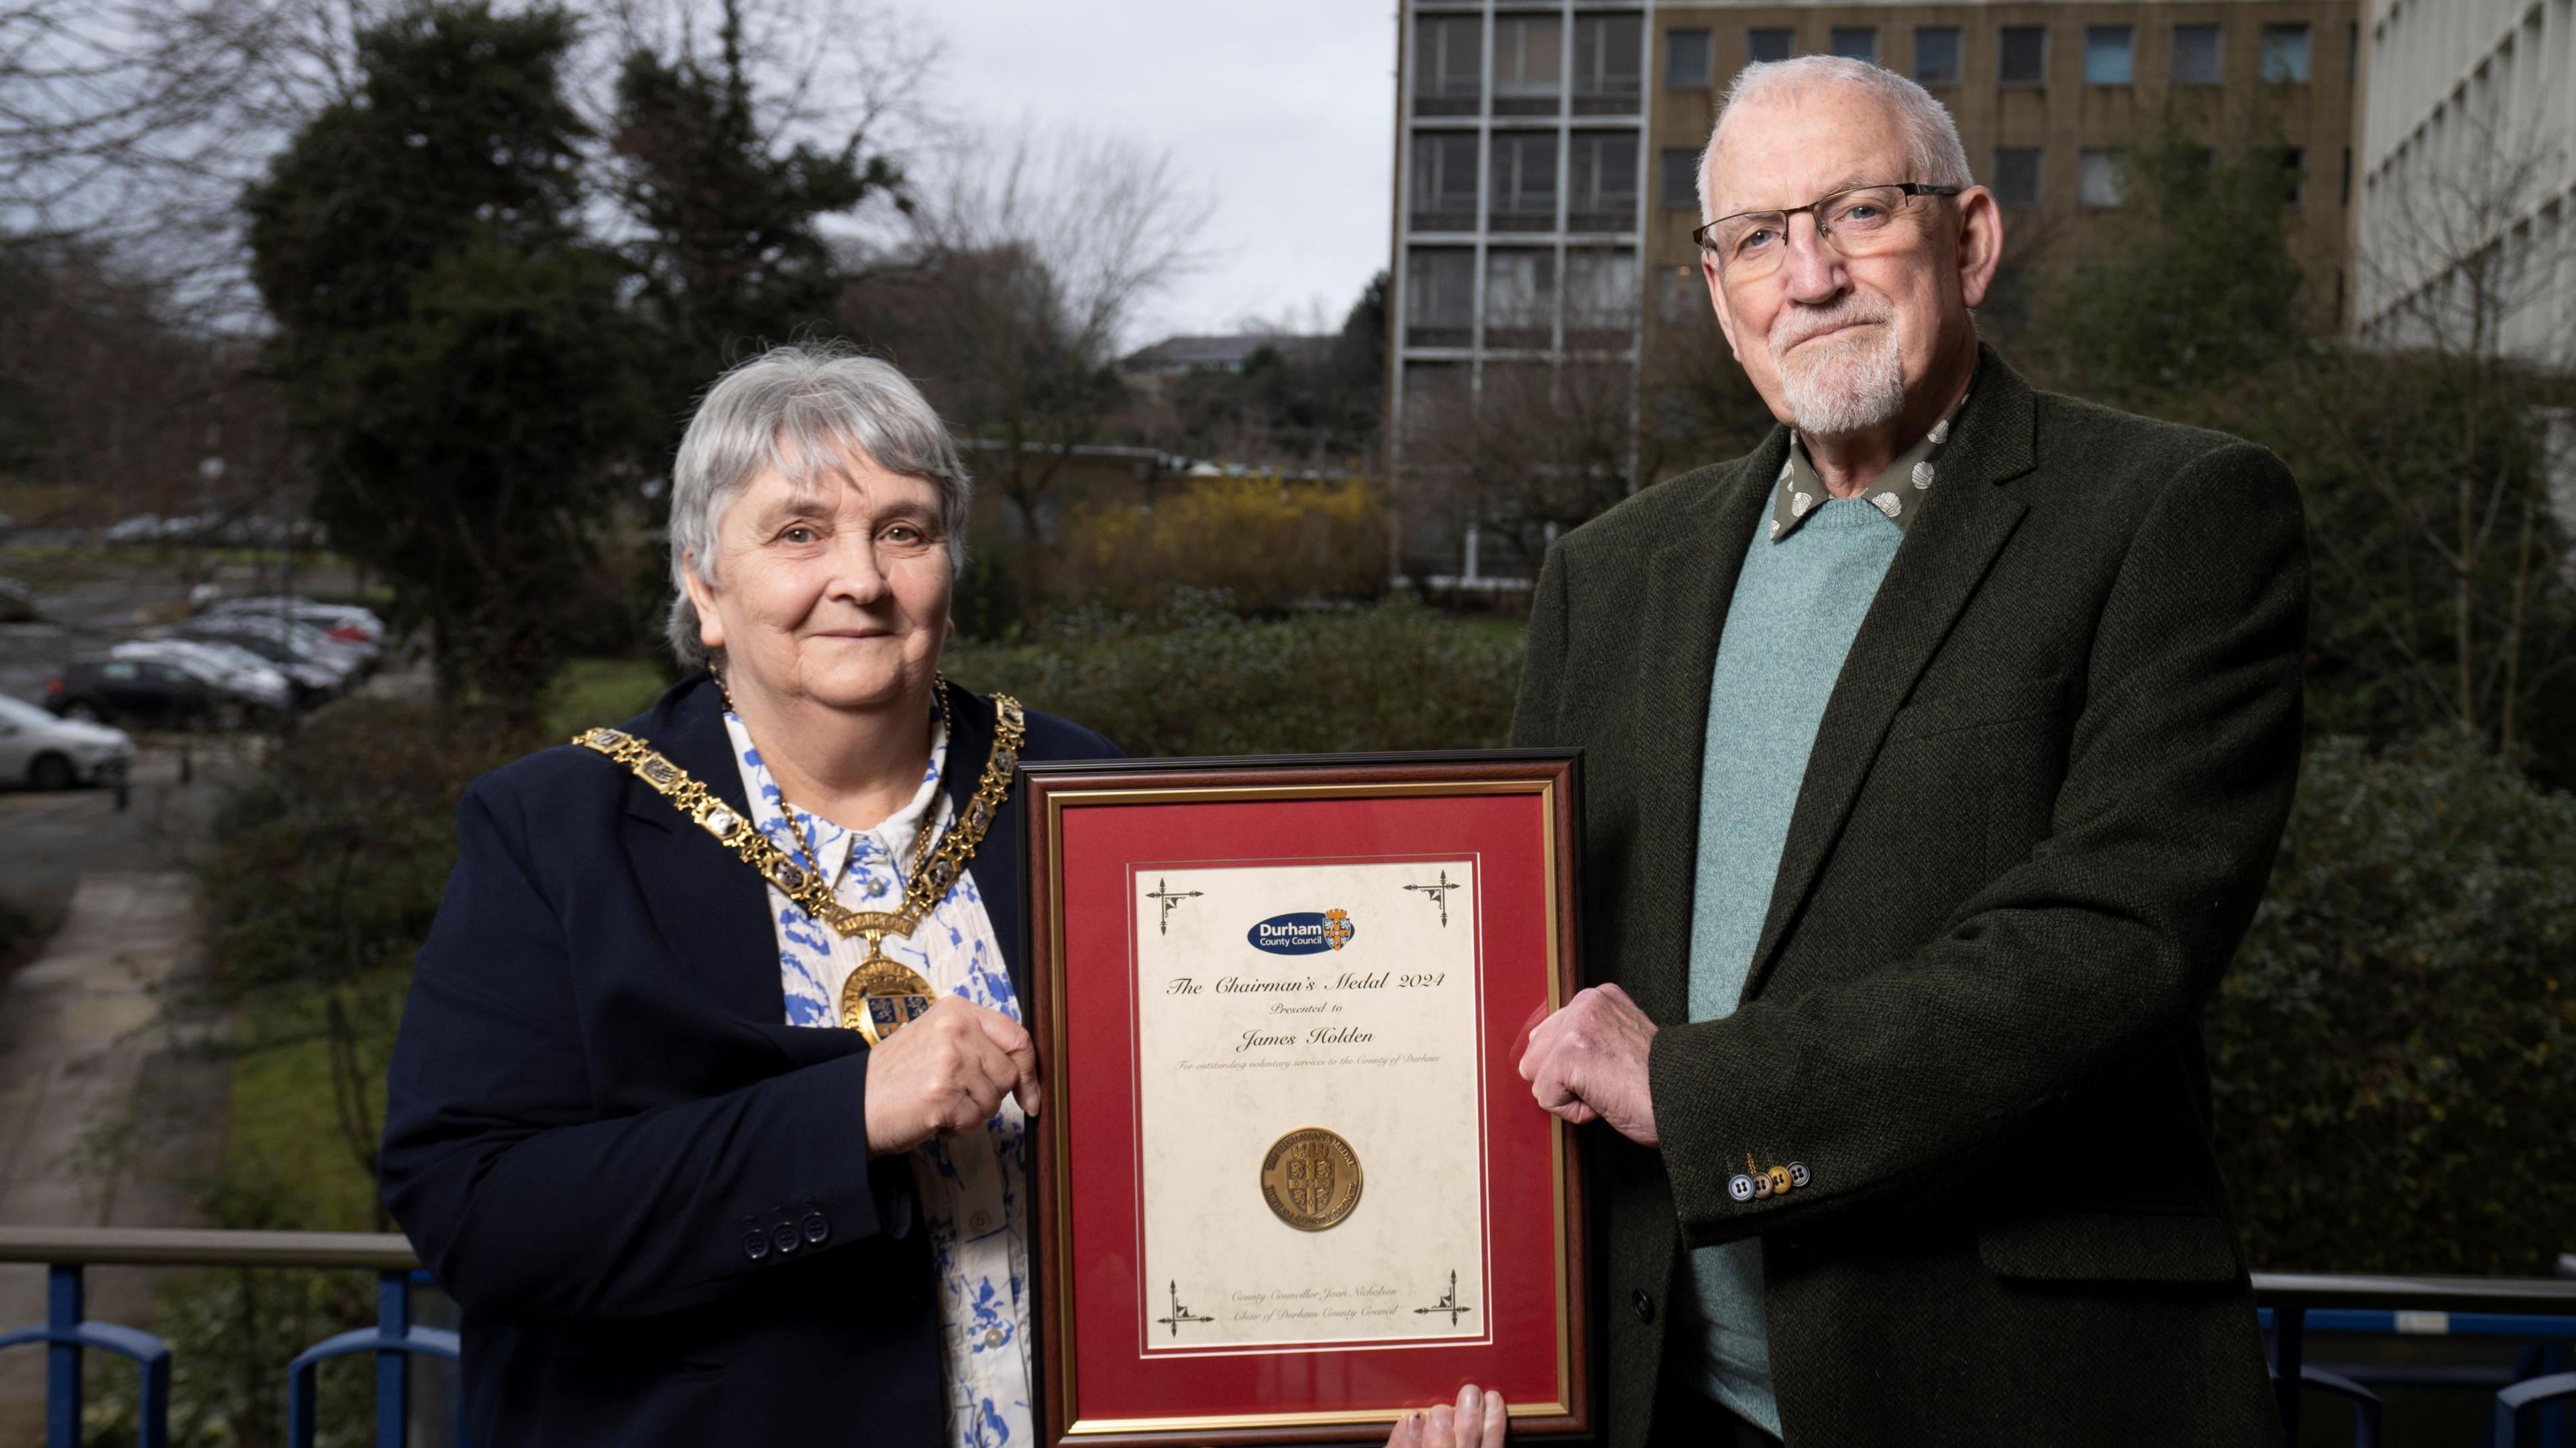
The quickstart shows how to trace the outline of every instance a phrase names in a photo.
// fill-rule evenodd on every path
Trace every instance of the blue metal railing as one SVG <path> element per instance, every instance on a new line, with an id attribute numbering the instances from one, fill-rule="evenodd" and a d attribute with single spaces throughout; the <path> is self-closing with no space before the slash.
<path id="1" fill-rule="evenodd" d="M 2330 1371 L 2306 1362 L 2307 1336 L 2316 1333 L 2499 1338 L 2530 1344 L 2498 1395 L 2493 1426 L 2479 1448 L 2566 1448 L 2565 1404 L 2576 1400 L 2576 1374 L 2565 1373 L 2569 1344 L 2576 1341 L 2576 1279 L 2518 1279 L 2280 1274 L 2256 1273 L 2253 1280 L 2262 1327 L 2272 1337 L 2274 1382 L 2287 1439 L 2298 1442 L 2302 1389 L 2321 1390 L 2353 1405 L 2356 1448 L 2375 1448 L 2381 1438 L 2382 1402 L 2369 1384 L 2497 1388 L 2491 1374 L 2445 1378 L 2348 1364 Z"/>
<path id="2" fill-rule="evenodd" d="M 136 1361 L 142 1376 L 138 1414 L 141 1448 L 167 1448 L 171 1352 L 158 1337 L 130 1327 L 87 1320 L 84 1270 L 100 1265 L 367 1270 L 378 1275 L 376 1326 L 343 1333 L 304 1350 L 288 1367 L 289 1448 L 312 1448 L 316 1432 L 316 1368 L 324 1360 L 366 1352 L 376 1355 L 376 1442 L 379 1448 L 404 1448 L 410 1415 L 409 1360 L 415 1357 L 458 1359 L 457 1333 L 412 1322 L 412 1291 L 431 1282 L 403 1237 L 388 1234 L 165 1230 L 0 1228 L 0 1263 L 41 1263 L 49 1274 L 48 1321 L 0 1336 L 0 1348 L 45 1343 L 48 1355 L 46 1448 L 80 1448 L 84 1352 L 97 1347 Z"/>
<path id="3" fill-rule="evenodd" d="M 47 1448 L 79 1448 L 84 1353 L 93 1347 L 133 1360 L 141 1370 L 139 1442 L 146 1448 L 167 1448 L 171 1354 L 160 1338 L 134 1328 L 86 1319 L 84 1269 L 104 1265 L 365 1270 L 378 1275 L 378 1322 L 307 1348 L 288 1366 L 289 1441 L 293 1448 L 311 1448 L 316 1430 L 316 1369 L 331 1358 L 372 1353 L 376 1360 L 376 1441 L 379 1448 L 402 1448 L 407 1439 L 410 1402 L 408 1365 L 414 1357 L 457 1359 L 458 1334 L 412 1322 L 412 1292 L 430 1282 L 404 1238 L 388 1234 L 95 1229 L 0 1228 L 0 1262 L 44 1265 L 49 1285 L 47 1322 L 0 1336 L 0 1349 L 43 1343 L 48 1353 Z M 2290 1442 L 2297 1442 L 2302 1388 L 2323 1391 L 2353 1405 L 2357 1448 L 2377 1448 L 2383 1408 L 2370 1383 L 2435 1380 L 2347 1365 L 2331 1371 L 2305 1361 L 2310 1333 L 2472 1336 L 2526 1342 L 2522 1363 L 2495 1395 L 2492 1430 L 2482 1448 L 2567 1448 L 2565 1418 L 2576 1409 L 2576 1371 L 2569 1371 L 2568 1350 L 2576 1340 L 2576 1259 L 2567 1261 L 2564 1280 L 2254 1274 L 2262 1326 L 2271 1335 L 2280 1408 Z M 2460 1386 L 2496 1387 L 2490 1375 L 2457 1380 Z"/>

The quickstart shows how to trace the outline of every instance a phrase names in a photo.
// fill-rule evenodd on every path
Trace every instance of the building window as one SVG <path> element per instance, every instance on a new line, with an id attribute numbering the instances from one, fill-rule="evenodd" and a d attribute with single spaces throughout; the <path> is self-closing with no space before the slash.
<path id="1" fill-rule="evenodd" d="M 1570 138 L 1569 167 L 1568 231 L 1590 232 L 1628 232 L 1637 229 L 1638 181 L 1638 134 L 1633 131 L 1575 131 Z"/>
<path id="2" fill-rule="evenodd" d="M 1417 21 L 1414 60 L 1415 113 L 1421 115 L 1474 114 L 1480 108 L 1482 62 L 1480 17 L 1425 17 Z"/>
<path id="3" fill-rule="evenodd" d="M 1549 348 L 1554 345 L 1555 279 L 1555 255 L 1551 250 L 1497 249 L 1488 252 L 1485 282 L 1484 344 L 1490 348 Z"/>
<path id="4" fill-rule="evenodd" d="M 1697 209 L 1698 163 L 1702 152 L 1695 148 L 1664 148 L 1659 155 L 1659 201 L 1666 208 L 1692 210 Z"/>
<path id="5" fill-rule="evenodd" d="M 2047 28 L 2043 26 L 2006 26 L 2000 30 L 1998 59 L 2000 83 L 2007 86 L 2039 86 L 2045 84 L 2047 53 Z"/>
<path id="6" fill-rule="evenodd" d="M 2078 200 L 2083 207 L 2101 209 L 2120 207 L 2124 200 L 2125 178 L 2118 153 L 2102 148 L 2085 148 L 2079 152 L 2078 185 Z"/>
<path id="7" fill-rule="evenodd" d="M 2347 208 L 2351 202 L 2351 186 L 2353 171 L 2353 155 L 2351 147 L 2345 146 L 2342 152 L 2341 177 L 2339 188 L 2339 203 Z"/>
<path id="8" fill-rule="evenodd" d="M 1643 21 L 1641 15 L 1579 16 L 1574 23 L 1573 111 L 1579 115 L 1634 115 L 1639 112 L 1642 89 Z"/>
<path id="9" fill-rule="evenodd" d="M 2086 84 L 2127 86 L 2134 83 L 2134 28 L 2126 25 L 2087 26 L 2084 63 Z"/>
<path id="10" fill-rule="evenodd" d="M 1568 251 L 1565 264 L 1565 346 L 1570 350 L 1616 350 L 1628 347 L 1637 317 L 1640 287 L 1636 253 L 1624 250 L 1577 249 Z"/>
<path id="11" fill-rule="evenodd" d="M 1477 136 L 1471 132 L 1418 132 L 1412 137 L 1410 225 L 1417 230 L 1474 231 L 1477 202 Z"/>
<path id="12" fill-rule="evenodd" d="M 1997 148 L 1994 154 L 1993 191 L 2000 203 L 2013 206 L 2034 206 L 2040 201 L 2042 149 L 2033 148 Z"/>
<path id="13" fill-rule="evenodd" d="M 1410 346 L 1468 346 L 1472 339 L 1474 296 L 1474 252 L 1461 248 L 1413 248 L 1408 252 L 1406 283 L 1406 343 Z"/>
<path id="14" fill-rule="evenodd" d="M 1562 82 L 1562 19 L 1553 15 L 1498 18 L 1495 27 L 1493 111 L 1498 115 L 1553 115 L 1559 112 Z"/>
<path id="15" fill-rule="evenodd" d="M 2291 147 L 2284 150 L 2281 157 L 2283 173 L 2285 204 L 2293 208 L 2302 207 L 2304 200 L 2304 148 Z"/>
<path id="16" fill-rule="evenodd" d="M 1838 27 L 1830 30 L 1830 54 L 1875 65 L 1878 57 L 1878 33 L 1875 27 Z"/>
<path id="17" fill-rule="evenodd" d="M 1456 420 L 1465 410 L 1469 398 L 1468 369 L 1462 362 L 1407 362 L 1403 368 L 1402 395 L 1405 431 L 1409 437 L 1425 438 L 1435 434 Z"/>
<path id="18" fill-rule="evenodd" d="M 1753 28 L 1748 31 L 1748 57 L 1751 62 L 1775 62 L 1790 59 L 1794 52 L 1794 32 L 1786 28 Z"/>
<path id="19" fill-rule="evenodd" d="M 2223 78 L 2222 28 L 2216 24 L 2176 24 L 2172 31 L 2171 82 L 2176 85 L 2219 85 Z"/>
<path id="20" fill-rule="evenodd" d="M 1963 33 L 1959 26 L 1919 27 L 1914 31 L 1914 80 L 1926 86 L 1958 84 L 1962 79 Z"/>
<path id="21" fill-rule="evenodd" d="M 1713 84 L 1713 55 L 1712 32 L 1705 29 L 1677 29 L 1666 32 L 1666 85 L 1673 88 L 1707 88 Z"/>
<path id="22" fill-rule="evenodd" d="M 2357 82 L 2358 55 L 2359 53 L 2358 22 L 2349 22 L 2348 26 L 2345 77 L 2347 84 Z"/>
<path id="23" fill-rule="evenodd" d="M 2307 84 L 2311 79 L 2311 28 L 2306 23 L 2266 24 L 2260 32 L 2261 76 L 2268 83 Z"/>
<path id="24" fill-rule="evenodd" d="M 1553 131 L 1533 132 L 1496 132 L 1493 138 L 1489 212 L 1490 227 L 1495 230 L 1546 231 L 1555 230 L 1558 134 Z"/>

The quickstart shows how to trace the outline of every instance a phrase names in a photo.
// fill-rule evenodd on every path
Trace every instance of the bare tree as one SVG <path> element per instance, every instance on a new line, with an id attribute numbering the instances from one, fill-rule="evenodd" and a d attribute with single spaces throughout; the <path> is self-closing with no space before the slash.
<path id="1" fill-rule="evenodd" d="M 1145 303 L 1201 262 L 1209 201 L 1180 178 L 1167 154 L 1120 138 L 1022 127 L 1014 136 L 954 132 L 915 169 L 912 211 L 892 234 L 854 252 L 855 281 L 843 310 L 850 331 L 915 373 L 953 423 L 978 441 L 976 471 L 1012 508 L 1018 568 L 1013 587 L 1024 613 L 1040 595 L 1046 552 L 1056 544 L 1052 498 L 1074 449 L 1098 441 L 1126 393 L 1115 364 Z"/>
<path id="2" fill-rule="evenodd" d="M 2463 731 L 2513 757 L 2526 745 L 2526 718 L 2536 693 L 2576 666 L 2576 640 L 2541 608 L 2544 592 L 2563 575 L 2568 519 L 2553 515 L 2549 472 L 2568 402 L 2569 233 L 2545 201 L 2564 171 L 2564 150 L 2547 132 L 2513 123 L 2484 101 L 2457 109 L 2439 155 L 2420 145 L 2371 188 L 2356 260 L 2363 280 L 2364 336 L 2387 356 L 2329 355 L 2304 372 L 2308 406 L 2356 423 L 2332 436 L 2342 461 L 2437 559 L 2449 582 L 2447 660 L 2392 623 L 2389 642 L 2418 686 Z M 2428 424 L 2413 437 L 2387 436 L 2385 420 L 2404 416 Z M 2329 566 L 2367 567 L 2355 558 L 2328 558 Z M 2428 470 L 2444 479 L 2440 488 L 2419 485 Z"/>

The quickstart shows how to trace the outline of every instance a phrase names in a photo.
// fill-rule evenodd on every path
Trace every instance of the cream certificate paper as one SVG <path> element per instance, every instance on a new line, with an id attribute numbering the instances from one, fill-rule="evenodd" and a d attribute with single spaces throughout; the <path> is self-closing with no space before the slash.
<path id="1" fill-rule="evenodd" d="M 1343 863 L 1268 862 L 1236 867 L 1131 870 L 1136 946 L 1144 1350 L 1163 1354 L 1409 1339 L 1455 1342 L 1485 1339 L 1486 1203 L 1481 1162 L 1482 1018 L 1476 861 Z"/>

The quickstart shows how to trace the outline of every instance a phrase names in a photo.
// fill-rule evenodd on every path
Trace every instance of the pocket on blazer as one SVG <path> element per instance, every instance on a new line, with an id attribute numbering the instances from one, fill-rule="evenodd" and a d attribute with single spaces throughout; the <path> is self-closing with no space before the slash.
<path id="1" fill-rule="evenodd" d="M 1986 1267 L 2000 1277 L 2040 1281 L 2218 1283 L 2234 1281 L 2242 1272 L 2231 1230 L 2223 1218 L 2194 1213 L 2084 1211 L 2043 1213 L 1979 1227 L 1977 1234 L 1979 1256 Z"/>
<path id="2" fill-rule="evenodd" d="M 2058 712 L 2066 707 L 2072 691 L 2072 675 L 2060 674 L 2037 679 L 2022 680 L 1988 689 L 1950 692 L 1912 700 L 1893 715 L 1886 739 L 1887 745 L 1972 728 L 2007 723 Z"/>

